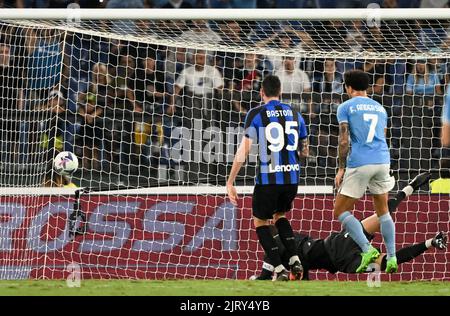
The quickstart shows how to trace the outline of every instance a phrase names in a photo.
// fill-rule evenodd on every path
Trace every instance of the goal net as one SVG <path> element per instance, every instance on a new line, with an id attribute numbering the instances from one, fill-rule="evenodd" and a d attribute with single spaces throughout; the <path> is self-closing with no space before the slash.
<path id="1" fill-rule="evenodd" d="M 420 171 L 431 170 L 438 179 L 442 152 L 439 140 L 440 114 L 449 77 L 448 11 L 439 12 L 441 19 L 420 18 L 422 11 L 411 11 L 414 16 L 386 14 L 385 10 L 322 10 L 237 12 L 235 18 L 225 11 L 108 10 L 65 11 L 51 10 L 43 12 L 10 10 L 8 14 L 0 11 L 0 96 L 2 120 L 0 126 L 0 279 L 43 278 L 66 278 L 77 266 L 83 278 L 247 278 L 259 271 L 264 253 L 258 244 L 251 217 L 251 196 L 257 164 L 255 150 L 236 180 L 241 200 L 235 209 L 227 199 L 224 186 L 242 133 L 246 113 L 261 103 L 259 92 L 262 79 L 269 74 L 279 75 L 282 83 L 282 99 L 302 113 L 308 128 L 311 155 L 302 161 L 299 195 L 289 216 L 295 231 L 309 234 L 314 238 L 325 238 L 342 227 L 332 216 L 334 196 L 333 181 L 336 171 L 338 126 L 336 116 L 337 106 L 347 99 L 343 85 L 343 73 L 356 67 L 370 74 L 370 95 L 385 107 L 389 115 L 388 139 L 391 147 L 392 167 L 399 190 Z M 439 231 L 449 232 L 449 195 L 432 195 L 425 186 L 401 205 L 395 215 L 398 248 L 430 238 Z M 450 280 L 449 253 L 430 250 L 412 262 L 403 264 L 391 280 Z M 80 167 L 71 179 L 59 176 L 52 170 L 52 159 L 60 151 L 72 151 L 80 159 Z M 374 213 L 372 204 L 366 196 L 356 205 L 355 214 L 359 220 Z M 311 271 L 311 279 L 356 279 L 350 275 Z M 76 196 L 74 186 L 89 189 Z M 374 243 L 382 247 L 381 236 L 377 234 Z"/>

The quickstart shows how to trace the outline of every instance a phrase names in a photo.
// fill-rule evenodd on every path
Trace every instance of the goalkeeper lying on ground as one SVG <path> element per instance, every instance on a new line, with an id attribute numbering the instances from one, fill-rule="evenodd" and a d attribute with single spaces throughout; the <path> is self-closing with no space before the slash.
<path id="1" fill-rule="evenodd" d="M 295 233 L 295 236 L 298 254 L 301 260 L 304 270 L 303 279 L 308 279 L 308 270 L 317 269 L 324 269 L 332 273 L 340 272 L 349 273 L 355 273 L 361 261 L 361 250 L 357 244 L 351 239 L 345 231 L 340 232 L 333 232 L 325 239 L 313 239 L 308 235 Z M 447 245 L 447 235 L 440 231 L 435 237 L 426 241 L 402 248 L 396 252 L 397 259 L 399 264 L 409 261 L 420 255 L 431 247 L 441 250 L 445 249 Z M 413 180 L 401 191 L 399 191 L 395 197 L 389 200 L 389 208 L 390 214 L 394 212 L 401 201 L 411 194 L 430 179 L 430 174 L 426 172 L 419 175 Z M 375 214 L 361 221 L 365 234 L 370 241 L 374 238 L 374 234 L 380 231 L 380 226 L 376 214 Z M 265 256 L 262 270 L 260 276 L 253 276 L 252 279 L 263 280 L 271 280 L 274 268 Z M 285 250 L 277 234 L 275 226 L 271 226 L 275 238 L 284 264 L 290 259 L 285 256 Z M 384 271 L 386 266 L 386 255 L 382 253 L 375 262 L 381 267 L 381 271 Z"/>

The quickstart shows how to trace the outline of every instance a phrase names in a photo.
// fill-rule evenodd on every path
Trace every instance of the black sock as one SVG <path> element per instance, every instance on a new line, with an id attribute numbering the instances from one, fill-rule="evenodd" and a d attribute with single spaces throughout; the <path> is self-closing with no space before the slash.
<path id="1" fill-rule="evenodd" d="M 289 222 L 286 218 L 282 217 L 275 222 L 275 225 L 278 231 L 279 235 L 281 241 L 285 247 L 288 254 L 289 258 L 297 254 L 294 234 L 291 226 Z"/>
<path id="2" fill-rule="evenodd" d="M 411 245 L 400 249 L 396 252 L 397 262 L 399 264 L 407 262 L 422 254 L 428 249 L 425 244 L 425 242 L 422 242 L 422 243 Z M 384 270 L 386 267 L 386 262 L 387 260 L 385 255 L 382 260 L 381 266 L 381 270 Z"/>
<path id="3" fill-rule="evenodd" d="M 263 268 L 259 277 L 260 280 L 268 280 L 272 279 L 273 273 L 274 272 L 264 269 Z"/>
<path id="4" fill-rule="evenodd" d="M 389 210 L 390 213 L 394 213 L 396 210 L 398 206 L 406 197 L 406 196 L 405 192 L 401 191 L 398 191 L 395 197 L 388 200 L 388 204 Z"/>
<path id="5" fill-rule="evenodd" d="M 276 268 L 277 266 L 281 265 L 281 259 L 278 251 L 278 247 L 275 240 L 271 234 L 269 226 L 261 226 L 256 228 L 256 232 L 258 236 L 260 244 L 261 244 L 265 252 L 265 253 L 269 259 L 271 264 Z"/>

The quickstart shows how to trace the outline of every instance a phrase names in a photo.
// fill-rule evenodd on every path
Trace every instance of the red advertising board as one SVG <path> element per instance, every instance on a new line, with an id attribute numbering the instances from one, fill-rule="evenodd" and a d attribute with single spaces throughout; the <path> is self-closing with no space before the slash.
<path id="1" fill-rule="evenodd" d="M 65 278 L 69 273 L 67 266 L 73 262 L 80 266 L 83 278 L 146 278 L 150 279 L 175 278 L 248 278 L 259 270 L 263 255 L 252 226 L 251 215 L 251 196 L 246 196 L 241 199 L 239 207 L 234 208 L 224 196 L 212 195 L 98 196 L 85 197 L 81 204 L 88 217 L 88 233 L 71 240 L 68 235 L 67 218 L 73 207 L 73 200 L 66 197 L 1 197 L 0 202 L 0 278 Z M 403 203 L 395 215 L 398 247 L 431 238 L 438 230 L 449 231 L 449 197 L 418 195 Z M 296 198 L 293 211 L 289 214 L 294 230 L 308 233 L 315 238 L 325 238 L 332 230 L 340 230 L 340 223 L 332 219 L 333 196 L 321 195 L 307 195 Z M 393 279 L 409 280 L 416 279 L 450 279 L 450 253 L 433 250 L 409 263 L 403 264 L 400 272 Z M 361 219 L 372 214 L 372 203 L 364 199 L 356 207 L 355 215 Z M 334 276 L 323 272 L 314 272 L 312 278 L 326 278 L 353 279 L 357 277 L 340 274 Z M 380 245 L 382 236 L 376 236 L 375 245 Z"/>

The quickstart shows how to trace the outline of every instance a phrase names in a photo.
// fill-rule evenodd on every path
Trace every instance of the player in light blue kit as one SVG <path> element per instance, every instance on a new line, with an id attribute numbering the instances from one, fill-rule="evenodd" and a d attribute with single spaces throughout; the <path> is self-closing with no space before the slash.
<path id="1" fill-rule="evenodd" d="M 390 155 L 385 135 L 387 126 L 387 114 L 383 106 L 368 97 L 366 91 L 369 85 L 369 76 L 361 70 L 352 70 L 344 74 L 345 89 L 351 99 L 338 106 L 337 117 L 339 124 L 339 169 L 335 179 L 335 183 L 338 191 L 334 209 L 334 213 L 345 229 L 362 250 L 362 258 L 360 266 L 356 269 L 356 273 L 365 272 L 370 263 L 374 262 L 380 255 L 379 251 L 372 246 L 366 237 L 360 223 L 349 210 L 353 209 L 355 202 L 363 196 L 368 186 L 373 198 L 374 209 L 378 216 L 380 224 L 380 229 L 387 251 L 386 273 L 396 272 L 398 268 L 396 256 L 395 237 L 395 226 L 388 210 L 388 193 L 394 187 L 395 181 L 390 175 Z M 351 151 L 350 146 L 349 137 L 351 141 Z"/>
<path id="2" fill-rule="evenodd" d="M 442 146 L 446 147 L 450 147 L 450 85 L 447 90 L 445 101 L 442 114 L 442 121 L 441 140 Z"/>

